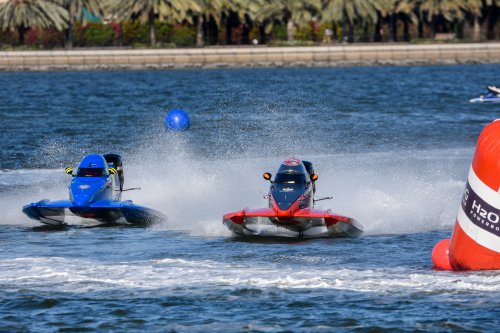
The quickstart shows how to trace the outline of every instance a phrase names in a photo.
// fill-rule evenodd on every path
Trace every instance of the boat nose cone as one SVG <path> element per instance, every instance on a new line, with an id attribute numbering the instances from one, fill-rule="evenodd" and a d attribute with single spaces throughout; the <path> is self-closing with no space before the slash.
<path id="1" fill-rule="evenodd" d="M 82 207 L 86 205 L 87 205 L 88 201 L 87 198 L 88 200 L 87 196 L 83 196 L 79 195 L 78 196 L 74 196 L 73 200 L 73 204 L 78 207 Z"/>

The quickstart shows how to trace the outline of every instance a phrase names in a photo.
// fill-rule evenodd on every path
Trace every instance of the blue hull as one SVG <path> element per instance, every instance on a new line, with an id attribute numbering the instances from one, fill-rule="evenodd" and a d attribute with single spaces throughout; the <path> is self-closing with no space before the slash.
<path id="1" fill-rule="evenodd" d="M 481 97 L 470 99 L 470 102 L 473 103 L 500 103 L 500 97 L 496 96 L 485 96 Z"/>
<path id="2" fill-rule="evenodd" d="M 68 224 L 68 216 L 75 216 L 94 221 L 103 224 L 108 224 L 125 222 L 136 225 L 148 225 L 165 220 L 165 216 L 159 212 L 152 209 L 133 204 L 131 201 L 107 201 L 109 200 L 100 201 L 84 206 L 76 206 L 67 200 L 55 201 L 42 200 L 36 203 L 32 203 L 23 207 L 23 211 L 29 218 L 40 221 L 42 223 L 52 225 L 61 225 Z"/>

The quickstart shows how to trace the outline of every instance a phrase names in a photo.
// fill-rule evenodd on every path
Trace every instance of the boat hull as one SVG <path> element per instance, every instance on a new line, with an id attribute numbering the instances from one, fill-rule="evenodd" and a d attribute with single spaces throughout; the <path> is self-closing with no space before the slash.
<path id="1" fill-rule="evenodd" d="M 315 238 L 320 238 L 329 237 L 333 238 L 352 237 L 359 237 L 363 232 L 363 227 L 355 219 L 333 214 L 329 211 L 313 210 L 301 210 L 292 215 L 284 215 L 278 216 L 270 209 L 263 209 L 261 210 L 247 210 L 226 214 L 223 219 L 223 222 L 234 235 L 242 236 L 265 237 Z"/>
<path id="2" fill-rule="evenodd" d="M 475 98 L 468 100 L 472 103 L 500 103 L 500 97 L 484 98 L 478 97 L 480 98 Z"/>
<path id="3" fill-rule="evenodd" d="M 53 225 L 82 224 L 86 225 L 124 223 L 139 225 L 145 225 L 154 223 L 166 219 L 162 214 L 152 209 L 136 205 L 129 201 L 100 201 L 84 206 L 77 206 L 70 202 L 65 200 L 52 202 L 47 200 L 29 204 L 23 207 L 23 212 L 30 218 L 39 221 L 44 224 Z"/>

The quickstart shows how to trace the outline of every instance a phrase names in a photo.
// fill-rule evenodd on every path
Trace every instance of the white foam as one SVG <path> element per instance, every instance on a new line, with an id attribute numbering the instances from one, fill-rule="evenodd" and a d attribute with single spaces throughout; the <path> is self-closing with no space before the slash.
<path id="1" fill-rule="evenodd" d="M 27 288 L 34 287 L 38 289 L 65 292 L 82 292 L 127 289 L 165 290 L 176 288 L 210 289 L 215 286 L 228 288 L 291 289 L 332 289 L 362 292 L 411 294 L 416 292 L 431 293 L 450 293 L 466 291 L 471 292 L 498 292 L 500 283 L 500 275 L 486 272 L 461 273 L 415 270 L 410 271 L 406 268 L 355 269 L 335 268 L 325 269 L 319 266 L 315 269 L 299 270 L 297 268 L 269 263 L 252 263 L 248 265 L 244 263 L 223 263 L 206 260 L 190 260 L 171 258 L 157 260 L 125 262 L 106 262 L 78 259 L 25 257 L 16 259 L 0 259 L 0 280 L 3 288 Z"/>

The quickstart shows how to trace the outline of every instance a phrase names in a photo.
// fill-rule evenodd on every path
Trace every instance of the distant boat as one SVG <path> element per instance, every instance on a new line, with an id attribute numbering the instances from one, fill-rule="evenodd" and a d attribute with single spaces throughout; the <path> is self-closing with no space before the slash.
<path id="1" fill-rule="evenodd" d="M 500 88 L 498 88 L 494 86 L 488 86 L 487 88 L 487 92 L 485 95 L 481 95 L 477 98 L 470 99 L 471 104 L 472 103 L 500 103 Z"/>

